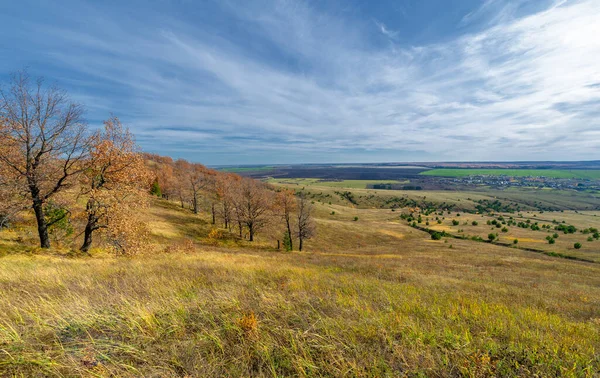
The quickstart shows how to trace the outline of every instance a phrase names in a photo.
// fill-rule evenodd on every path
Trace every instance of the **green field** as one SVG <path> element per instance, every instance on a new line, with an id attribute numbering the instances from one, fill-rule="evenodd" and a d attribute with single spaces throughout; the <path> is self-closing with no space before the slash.
<path id="1" fill-rule="evenodd" d="M 600 170 L 556 170 L 534 169 L 450 169 L 442 168 L 444 169 L 434 169 L 419 173 L 422 175 L 431 176 L 454 177 L 462 177 L 482 175 L 492 176 L 533 177 L 564 178 L 565 179 L 571 178 L 584 179 L 600 179 Z"/>
<path id="2" fill-rule="evenodd" d="M 365 189 L 370 185 L 379 184 L 406 184 L 410 181 L 386 180 L 351 180 L 329 181 L 325 181 L 315 178 L 288 178 L 284 179 L 273 179 L 267 180 L 271 183 L 276 184 L 305 186 L 316 186 L 336 188 Z"/>

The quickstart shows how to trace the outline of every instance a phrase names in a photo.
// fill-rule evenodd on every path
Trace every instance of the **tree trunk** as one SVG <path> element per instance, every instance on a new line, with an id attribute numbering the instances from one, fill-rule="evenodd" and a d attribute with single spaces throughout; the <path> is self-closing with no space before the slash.
<path id="1" fill-rule="evenodd" d="M 302 251 L 303 245 L 303 238 L 300 237 L 299 240 L 299 251 Z"/>
<path id="2" fill-rule="evenodd" d="M 87 253 L 92 245 L 92 241 L 93 229 L 89 221 L 85 228 L 84 235 L 84 240 L 83 244 L 80 249 L 81 252 L 83 252 Z"/>
<path id="3" fill-rule="evenodd" d="M 84 240 L 83 244 L 80 249 L 81 252 L 83 252 L 87 253 L 89 250 L 92 244 L 93 239 L 92 238 L 95 227 L 97 220 L 97 219 L 93 213 L 89 213 L 88 215 L 88 219 L 84 232 Z"/>
<path id="4" fill-rule="evenodd" d="M 50 248 L 50 241 L 49 237 L 47 224 L 44 215 L 43 208 L 43 204 L 41 200 L 33 200 L 33 207 L 35 214 L 40 242 L 41 248 Z"/>
<path id="5" fill-rule="evenodd" d="M 293 246 L 292 235 L 291 227 L 289 217 L 289 215 L 286 219 L 287 230 L 289 241 L 290 250 L 293 250 Z"/>
<path id="6" fill-rule="evenodd" d="M 194 194 L 192 205 L 193 205 L 193 210 L 194 214 L 198 214 L 198 201 L 197 196 L 198 195 Z"/>
<path id="7" fill-rule="evenodd" d="M 251 225 L 248 227 L 249 231 L 249 241 L 253 241 L 254 239 L 254 230 L 252 225 Z"/>
<path id="8" fill-rule="evenodd" d="M 243 235 L 242 234 L 242 225 L 240 221 L 238 221 L 239 235 L 239 236 L 241 239 Z"/>
<path id="9" fill-rule="evenodd" d="M 213 203 L 211 207 L 212 217 L 212 223 L 213 225 L 217 222 L 216 221 L 215 204 Z"/>

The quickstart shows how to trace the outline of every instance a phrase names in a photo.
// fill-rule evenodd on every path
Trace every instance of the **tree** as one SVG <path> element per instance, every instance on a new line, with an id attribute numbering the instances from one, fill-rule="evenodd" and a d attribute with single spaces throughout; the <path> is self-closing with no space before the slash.
<path id="1" fill-rule="evenodd" d="M 199 204 L 200 194 L 202 190 L 209 186 L 212 173 L 204 166 L 200 164 L 193 164 L 187 176 L 188 180 L 189 189 L 191 193 L 192 209 L 195 214 L 199 214 Z"/>
<path id="2" fill-rule="evenodd" d="M 19 194 L 19 190 L 24 186 L 19 183 L 20 177 L 14 175 L 12 172 L 5 169 L 0 164 L 0 229 L 5 228 L 10 226 L 10 223 L 19 212 L 27 208 L 26 203 L 23 199 L 23 196 Z M 2 145 L 0 145 L 0 153 L 1 155 L 3 150 Z"/>
<path id="3" fill-rule="evenodd" d="M 188 176 L 191 170 L 191 164 L 183 159 L 179 159 L 174 162 L 174 168 L 173 173 L 175 177 L 173 190 L 175 195 L 180 201 L 181 208 L 184 208 L 185 200 L 187 196 L 187 186 Z"/>
<path id="4" fill-rule="evenodd" d="M 490 242 L 492 242 L 496 239 L 496 235 L 492 233 L 490 233 L 489 235 L 488 233 L 488 238 Z"/>
<path id="5" fill-rule="evenodd" d="M 237 185 L 236 192 L 234 198 L 236 215 L 240 226 L 245 226 L 248 230 L 249 240 L 254 241 L 255 234 L 268 224 L 272 207 L 272 192 L 268 190 L 264 184 L 253 179 L 249 178 L 242 178 Z"/>
<path id="6" fill-rule="evenodd" d="M 87 168 L 81 176 L 80 196 L 87 198 L 85 213 L 87 220 L 84 232 L 84 241 L 80 251 L 88 252 L 93 240 L 93 232 L 111 227 L 115 219 L 115 212 L 126 213 L 130 208 L 144 206 L 148 189 L 151 184 L 152 176 L 145 166 L 143 157 L 138 153 L 138 149 L 129 130 L 123 127 L 119 119 L 114 116 L 104 122 L 104 130 L 96 134 L 90 154 L 90 162 Z M 119 226 L 125 231 L 127 228 L 124 218 Z"/>
<path id="7" fill-rule="evenodd" d="M 220 202 L 221 207 L 217 210 L 217 214 L 222 218 L 225 229 L 231 229 L 231 223 L 233 219 L 233 202 L 234 188 L 236 187 L 239 176 L 227 173 L 221 173 L 216 176 L 214 186 L 215 195 L 218 202 Z"/>
<path id="8" fill-rule="evenodd" d="M 0 137 L 5 153 L 0 154 L 0 164 L 11 171 L 15 175 L 22 186 L 18 192 L 25 192 L 35 215 L 41 248 L 50 248 L 48 228 L 52 224 L 47 221 L 44 215 L 44 208 L 50 199 L 73 183 L 73 179 L 85 169 L 90 147 L 90 143 L 83 118 L 83 107 L 70 101 L 65 91 L 53 86 L 45 87 L 42 78 L 33 82 L 25 70 L 12 75 L 10 85 L 7 89 L 0 87 L 0 118 L 1 122 Z"/>
<path id="9" fill-rule="evenodd" d="M 312 206 L 311 202 L 307 199 L 303 193 L 298 196 L 297 203 L 297 236 L 299 240 L 299 251 L 302 251 L 303 245 L 304 240 L 309 239 L 314 236 L 315 232 L 315 227 L 314 223 L 312 219 Z"/>
<path id="10" fill-rule="evenodd" d="M 576 249 L 580 249 L 582 248 L 582 244 L 578 242 L 574 244 L 574 248 Z"/>
<path id="11" fill-rule="evenodd" d="M 293 244 L 292 231 L 291 218 L 296 208 L 296 199 L 293 191 L 288 189 L 283 189 L 277 193 L 276 202 L 277 211 L 284 221 L 286 229 L 286 238 L 284 238 L 284 246 L 290 250 L 293 250 Z M 286 245 L 287 242 L 290 245 Z"/>

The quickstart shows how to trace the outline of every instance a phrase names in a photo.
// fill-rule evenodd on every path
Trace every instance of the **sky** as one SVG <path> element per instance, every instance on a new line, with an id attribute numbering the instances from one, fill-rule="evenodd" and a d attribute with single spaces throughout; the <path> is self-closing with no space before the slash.
<path id="1" fill-rule="evenodd" d="M 191 0 L 112 0 L 94 1 L 4 0 L 0 2 L 0 81 L 6 83 L 10 73 L 26 67 L 31 75 L 39 76 L 68 90 L 73 100 L 85 105 L 88 124 L 95 129 L 112 113 L 131 129 L 143 150 L 211 165 L 370 162 L 600 160 L 600 0 Z"/>

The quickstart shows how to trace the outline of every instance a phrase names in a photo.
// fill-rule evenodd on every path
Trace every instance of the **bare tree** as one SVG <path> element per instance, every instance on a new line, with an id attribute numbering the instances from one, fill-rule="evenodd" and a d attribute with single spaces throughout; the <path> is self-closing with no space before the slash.
<path id="1" fill-rule="evenodd" d="M 314 223 L 312 219 L 312 213 L 313 207 L 311 203 L 305 196 L 302 192 L 298 197 L 297 202 L 297 236 L 299 240 L 299 251 L 302 251 L 303 247 L 303 241 L 310 238 L 314 236 L 315 232 L 315 227 Z"/>
<path id="2" fill-rule="evenodd" d="M 4 126 L 0 130 L 0 139 L 9 152 L 0 154 L 0 163 L 21 178 L 35 214 L 41 248 L 50 248 L 50 242 L 48 229 L 50 225 L 44 217 L 44 209 L 49 199 L 72 183 L 72 178 L 84 170 L 90 147 L 90 143 L 83 118 L 83 109 L 81 105 L 71 102 L 65 91 L 53 86 L 45 87 L 42 79 L 38 79 L 33 82 L 25 70 L 12 75 L 9 88 L 0 88 L 0 117 Z"/>
<path id="3" fill-rule="evenodd" d="M 191 192 L 192 209 L 195 214 L 199 214 L 199 209 L 200 193 L 205 189 L 211 184 L 211 179 L 212 173 L 204 166 L 200 164 L 193 164 L 189 173 L 187 177 L 188 179 L 189 188 Z"/>
<path id="4" fill-rule="evenodd" d="M 272 192 L 268 190 L 262 183 L 250 178 L 243 178 L 239 182 L 236 194 L 234 198 L 236 215 L 240 226 L 240 231 L 243 224 L 248 230 L 249 236 L 249 240 L 253 242 L 256 233 L 268 224 L 272 207 Z"/>
<path id="5" fill-rule="evenodd" d="M 278 214 L 282 217 L 285 223 L 287 236 L 289 241 L 289 249 L 293 251 L 293 240 L 291 219 L 294 211 L 296 208 L 296 200 L 293 191 L 288 189 L 283 189 L 277 193 L 276 210 Z"/>

